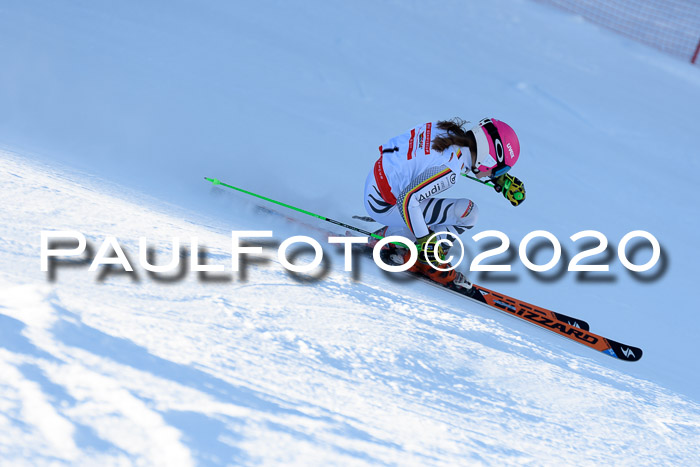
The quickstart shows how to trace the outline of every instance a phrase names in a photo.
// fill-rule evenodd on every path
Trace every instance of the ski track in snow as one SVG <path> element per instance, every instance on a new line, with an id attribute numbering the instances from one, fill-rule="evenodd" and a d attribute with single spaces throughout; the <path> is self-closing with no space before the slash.
<path id="1" fill-rule="evenodd" d="M 12 464 L 186 465 L 224 463 L 373 464 L 605 464 L 628 465 L 664 463 L 686 465 L 696 462 L 700 428 L 700 405 L 653 383 L 625 375 L 624 365 L 531 327 L 420 283 L 398 288 L 364 259 L 360 281 L 355 282 L 336 259 L 327 278 L 309 285 L 292 279 L 276 262 L 248 267 L 248 280 L 199 281 L 192 274 L 172 283 L 155 282 L 138 265 L 138 237 L 147 236 L 162 261 L 168 257 L 170 237 L 198 237 L 213 259 L 227 265 L 230 230 L 250 230 L 245 223 L 205 219 L 80 174 L 35 163 L 9 153 L 0 154 L 0 194 L 4 208 L 0 252 L 0 458 Z M 105 235 L 117 235 L 138 274 L 138 282 L 123 274 L 107 274 L 101 281 L 84 266 L 58 268 L 54 283 L 39 268 L 39 231 L 73 229 L 83 232 L 96 249 Z"/>

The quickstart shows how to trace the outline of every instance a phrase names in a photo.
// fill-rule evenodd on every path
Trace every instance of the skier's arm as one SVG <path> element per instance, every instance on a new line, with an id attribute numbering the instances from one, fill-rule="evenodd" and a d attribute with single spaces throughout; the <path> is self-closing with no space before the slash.
<path id="1" fill-rule="evenodd" d="M 420 203 L 425 200 L 449 188 L 455 183 L 456 175 L 447 166 L 443 165 L 428 169 L 413 180 L 411 184 L 401 193 L 397 200 L 401 215 L 407 226 L 417 238 L 423 237 L 430 232 L 424 218 Z"/>

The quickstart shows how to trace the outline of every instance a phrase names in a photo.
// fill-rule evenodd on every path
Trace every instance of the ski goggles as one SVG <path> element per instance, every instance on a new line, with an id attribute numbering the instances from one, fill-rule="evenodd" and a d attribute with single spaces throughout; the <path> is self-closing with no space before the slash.
<path id="1" fill-rule="evenodd" d="M 490 177 L 492 179 L 497 178 L 506 173 L 511 169 L 511 166 L 503 165 L 505 166 L 494 168 Z"/>
<path id="2" fill-rule="evenodd" d="M 500 176 L 510 170 L 510 166 L 506 165 L 503 146 L 500 135 L 494 123 L 489 119 L 484 119 L 479 122 L 478 128 L 483 131 L 473 131 L 477 145 L 477 162 L 476 166 L 477 172 L 485 172 L 493 168 L 492 177 Z"/>

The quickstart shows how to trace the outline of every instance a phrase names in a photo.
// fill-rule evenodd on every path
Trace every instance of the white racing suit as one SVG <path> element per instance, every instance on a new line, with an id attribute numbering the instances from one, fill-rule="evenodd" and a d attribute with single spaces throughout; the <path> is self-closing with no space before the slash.
<path id="1" fill-rule="evenodd" d="M 448 231 L 457 235 L 474 226 L 478 217 L 478 208 L 471 200 L 464 198 L 439 198 L 435 196 L 454 185 L 461 172 L 471 170 L 471 157 L 468 147 L 451 146 L 440 153 L 430 148 L 432 139 L 445 133 L 437 129 L 435 122 L 431 122 L 418 126 L 380 146 L 380 157 L 366 179 L 364 201 L 366 212 L 378 222 L 387 226 L 384 236 L 400 235 L 412 240 L 428 235 L 429 230 L 435 232 Z"/>

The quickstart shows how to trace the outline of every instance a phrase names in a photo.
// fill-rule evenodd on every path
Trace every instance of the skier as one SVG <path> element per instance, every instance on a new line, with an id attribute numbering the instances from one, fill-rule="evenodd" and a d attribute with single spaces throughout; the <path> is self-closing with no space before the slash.
<path id="1" fill-rule="evenodd" d="M 474 226 L 478 217 L 478 208 L 472 200 L 464 198 L 439 198 L 435 196 L 453 186 L 461 174 L 473 173 L 478 179 L 489 178 L 497 192 L 501 193 L 514 206 L 520 205 L 525 199 L 524 185 L 519 179 L 507 173 L 518 160 L 520 149 L 519 141 L 513 129 L 505 123 L 495 119 L 485 118 L 469 130 L 464 129 L 466 122 L 458 118 L 450 120 L 425 123 L 391 139 L 379 148 L 380 156 L 366 179 L 364 201 L 366 211 L 376 221 L 386 226 L 377 232 L 383 236 L 399 235 L 415 242 L 419 253 L 417 263 L 409 270 L 421 273 L 442 284 L 454 284 L 469 288 L 471 284 L 464 275 L 453 270 L 447 271 L 451 264 L 437 261 L 445 259 L 446 253 L 433 233 L 445 231 L 457 235 Z M 390 244 L 394 258 L 396 253 L 406 261 L 410 254 L 407 249 L 398 249 Z"/>

